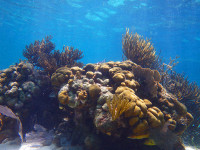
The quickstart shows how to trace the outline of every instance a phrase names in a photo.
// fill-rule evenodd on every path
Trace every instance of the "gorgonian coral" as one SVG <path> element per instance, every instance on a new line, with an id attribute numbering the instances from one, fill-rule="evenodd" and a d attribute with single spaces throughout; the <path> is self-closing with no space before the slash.
<path id="1" fill-rule="evenodd" d="M 121 114 L 127 110 L 128 110 L 131 105 L 131 101 L 130 103 L 129 100 L 125 98 L 121 97 L 123 96 L 119 97 L 118 95 L 114 95 L 112 100 L 107 100 L 107 104 L 109 109 L 110 115 L 111 113 L 112 119 L 113 121 L 120 117 Z"/>
<path id="2" fill-rule="evenodd" d="M 143 37 L 136 33 L 135 34 L 129 33 L 129 29 L 127 29 L 126 32 L 127 33 L 123 36 L 122 43 L 123 59 L 128 59 L 143 67 L 148 68 L 155 69 L 159 68 L 160 63 L 159 62 L 159 58 L 155 53 L 155 49 L 152 44 L 150 40 L 148 39 L 145 40 Z"/>
<path id="3" fill-rule="evenodd" d="M 76 65 L 80 66 L 84 65 L 82 63 L 78 63 L 77 60 L 81 59 L 83 56 L 83 52 L 77 49 L 75 49 L 72 47 L 67 47 L 69 46 L 63 47 L 63 51 L 55 50 L 55 44 L 51 42 L 52 36 L 47 36 L 46 38 L 41 41 L 38 40 L 34 42 L 34 44 L 31 43 L 28 47 L 27 45 L 24 51 L 23 49 L 23 54 L 28 60 L 30 62 L 35 66 L 40 67 L 38 68 L 43 68 L 47 73 L 51 75 L 56 69 L 60 67 L 65 66 L 71 67 Z"/>

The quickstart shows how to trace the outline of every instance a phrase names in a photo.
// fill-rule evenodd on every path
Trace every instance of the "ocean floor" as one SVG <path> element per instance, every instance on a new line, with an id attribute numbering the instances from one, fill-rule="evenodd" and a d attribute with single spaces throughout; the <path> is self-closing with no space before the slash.
<path id="1" fill-rule="evenodd" d="M 57 147 L 53 144 L 52 144 L 48 146 L 42 146 L 37 143 L 23 143 L 21 146 L 12 144 L 13 143 L 7 143 L 3 144 L 0 144 L 0 150 L 82 150 L 82 148 L 77 146 L 64 146 L 59 148 Z M 200 150 L 200 149 L 190 146 L 186 146 L 186 150 Z"/>
<path id="2" fill-rule="evenodd" d="M 0 144 L 0 150 L 82 150 L 82 148 L 78 146 L 67 146 L 59 147 L 59 148 L 57 147 L 53 144 L 52 144 L 48 146 L 42 146 L 37 144 L 39 143 L 24 143 L 21 145 L 17 145 L 6 143 L 4 144 Z"/>
<path id="3" fill-rule="evenodd" d="M 20 136 L 14 140 L 8 141 L 4 140 L 2 143 L 4 144 L 0 144 L 0 150 L 82 150 L 82 147 L 80 146 L 72 146 L 70 141 L 69 141 L 65 138 L 60 138 L 60 143 L 61 147 L 57 147 L 54 143 L 53 145 L 53 140 L 55 136 L 53 132 L 51 131 L 49 131 L 42 126 L 37 124 L 34 125 L 34 130 L 30 132 L 25 134 L 24 139 L 24 141 L 27 141 L 21 143 L 21 139 L 22 140 Z"/>

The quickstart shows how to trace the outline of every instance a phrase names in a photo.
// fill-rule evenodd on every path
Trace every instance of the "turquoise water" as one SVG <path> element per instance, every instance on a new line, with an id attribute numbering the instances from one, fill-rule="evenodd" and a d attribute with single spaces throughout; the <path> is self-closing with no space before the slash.
<path id="1" fill-rule="evenodd" d="M 174 59 L 177 56 L 179 56 L 178 63 L 175 67 L 175 70 L 180 73 L 184 72 L 190 81 L 195 81 L 200 87 L 200 0 L 16 0 L 0 0 L 0 70 L 7 68 L 11 65 L 19 62 L 19 59 L 25 59 L 22 53 L 25 47 L 36 40 L 40 40 L 49 35 L 53 36 L 52 42 L 56 44 L 56 49 L 62 50 L 63 46 L 72 46 L 82 51 L 84 56 L 81 60 L 84 64 L 91 63 L 96 63 L 104 61 L 122 61 L 122 37 L 128 27 L 131 32 L 136 32 L 146 38 L 150 38 L 157 52 L 161 56 L 165 63 L 169 63 L 170 58 Z M 199 136 L 199 129 L 196 135 Z M 194 109 L 191 106 L 190 110 Z M 200 117 L 194 116 L 198 119 Z"/>
<path id="2" fill-rule="evenodd" d="M 173 58 L 180 55 L 179 62 L 176 68 L 178 72 L 185 72 L 191 81 L 195 81 L 200 85 L 200 80 L 199 76 L 200 72 L 200 26 L 200 0 L 166 0 L 162 1 L 158 0 L 105 0 L 99 1 L 95 0 L 58 0 L 54 1 L 40 0 L 1 0 L 0 3 L 0 64 L 0 69 L 6 68 L 20 59 L 24 59 L 22 55 L 22 50 L 28 45 L 36 40 L 40 40 L 48 35 L 53 35 L 53 41 L 56 45 L 56 49 L 62 49 L 63 45 L 73 46 L 85 52 L 82 61 L 85 63 L 95 63 L 106 59 L 106 61 L 113 60 L 113 61 L 122 60 L 122 43 L 121 45 L 122 36 L 125 32 L 126 28 L 130 28 L 130 31 L 139 33 L 145 37 L 151 38 L 153 44 L 157 51 L 161 51 L 161 55 L 167 62 L 171 56 Z"/>

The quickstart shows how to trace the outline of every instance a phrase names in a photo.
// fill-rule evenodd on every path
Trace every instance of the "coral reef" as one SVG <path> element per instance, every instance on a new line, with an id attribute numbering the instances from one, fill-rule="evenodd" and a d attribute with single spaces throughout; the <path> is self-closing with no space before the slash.
<path id="1" fill-rule="evenodd" d="M 129 35 L 129 29 L 126 29 L 126 34 L 123 36 L 122 43 L 123 58 L 126 59 L 128 59 L 134 62 L 143 67 L 147 68 L 158 69 L 160 66 L 160 59 L 155 53 L 155 49 L 152 44 L 150 40 L 148 39 L 145 40 L 143 37 L 136 33 L 134 34 L 130 33 Z"/>
<path id="2" fill-rule="evenodd" d="M 151 137 L 151 130 L 164 127 L 166 131 L 169 131 L 177 136 L 181 135 L 190 124 L 192 122 L 193 118 L 191 114 L 187 112 L 186 106 L 179 102 L 175 96 L 167 92 L 165 88 L 160 83 L 161 77 L 158 71 L 147 68 L 144 68 L 128 60 L 123 62 L 110 62 L 99 64 L 87 64 L 83 69 L 76 67 L 69 68 L 65 67 L 59 69 L 51 76 L 52 84 L 56 86 L 56 88 L 60 87 L 58 94 L 60 105 L 66 109 L 71 108 L 74 112 L 74 119 L 77 126 L 86 126 L 86 130 L 87 134 L 92 134 L 97 137 L 96 132 L 100 134 L 107 135 L 113 138 L 113 139 L 120 138 L 132 139 L 133 141 L 137 139 L 145 139 Z M 58 79 L 61 69 L 70 74 L 65 76 L 62 72 L 61 75 L 66 77 Z M 88 142 L 89 137 L 85 136 L 85 142 Z M 161 140 L 166 140 L 165 138 Z"/>
<path id="3" fill-rule="evenodd" d="M 1 74 L 0 75 L 0 104 L 1 104 L 5 105 L 14 110 L 20 110 L 23 106 L 29 102 L 30 102 L 39 96 L 41 91 L 44 91 L 40 88 L 47 87 L 51 84 L 50 83 L 48 77 L 44 75 L 39 75 L 39 72 L 35 71 L 32 64 L 21 61 L 18 65 L 11 66 L 7 69 L 3 70 Z"/>
<path id="4" fill-rule="evenodd" d="M 45 124 L 46 127 L 51 127 L 56 123 L 56 119 L 58 118 L 56 113 L 58 109 L 58 102 L 52 100 L 49 96 L 51 89 L 51 85 L 49 76 L 45 72 L 38 70 L 34 69 L 33 65 L 29 63 L 23 61 L 18 64 L 10 66 L 10 67 L 1 71 L 0 76 L 0 105 L 6 106 L 12 110 L 20 119 L 22 121 L 23 127 L 24 132 L 25 132 L 31 129 L 31 125 L 37 120 L 38 123 Z M 8 138 L 10 134 L 10 136 L 17 136 L 17 132 L 11 131 L 13 130 L 16 122 L 14 119 L 8 119 L 4 117 L 2 118 L 3 124 L 2 130 L 0 133 L 2 136 L 2 140 L 4 139 L 3 137 Z"/>
<path id="5" fill-rule="evenodd" d="M 83 56 L 83 52 L 77 49 L 72 48 L 74 47 L 69 47 L 67 46 L 62 48 L 64 49 L 60 52 L 59 50 L 55 50 L 55 44 L 51 42 L 52 36 L 47 36 L 46 38 L 41 41 L 38 40 L 34 42 L 34 44 L 31 43 L 28 47 L 27 45 L 24 51 L 23 49 L 23 54 L 28 60 L 31 63 L 35 66 L 42 68 L 51 75 L 57 69 L 60 67 L 67 65 L 67 66 L 71 67 L 75 65 L 83 66 L 83 64 L 82 63 L 78 63 L 77 60 L 81 59 Z"/>
<path id="6" fill-rule="evenodd" d="M 163 60 L 157 55 L 155 54 L 155 50 L 152 44 L 149 39 L 145 39 L 141 36 L 136 33 L 135 34 L 129 33 L 129 29 L 127 29 L 125 35 L 123 36 L 122 43 L 123 58 L 125 59 L 129 59 L 145 68 L 155 69 L 159 71 L 160 75 L 160 81 L 163 86 L 167 89 L 167 91 L 175 95 L 178 99 L 180 101 L 185 105 L 187 106 L 189 112 L 194 116 L 194 120 L 193 125 L 188 129 L 188 133 L 189 131 L 191 136 L 192 135 L 196 137 L 196 133 L 192 133 L 195 131 L 199 132 L 199 128 L 200 120 L 199 118 L 200 114 L 200 108 L 199 110 L 200 104 L 200 91 L 198 85 L 194 82 L 190 82 L 187 77 L 186 78 L 184 74 L 177 73 L 174 69 L 174 67 L 178 64 L 177 57 L 174 59 L 170 59 L 168 64 L 165 64 Z M 146 83 L 153 84 L 154 84 L 154 86 L 151 90 L 153 91 L 149 92 L 155 96 L 156 96 L 157 92 L 156 85 L 157 84 L 148 82 Z M 190 139 L 192 138 L 187 138 Z"/>

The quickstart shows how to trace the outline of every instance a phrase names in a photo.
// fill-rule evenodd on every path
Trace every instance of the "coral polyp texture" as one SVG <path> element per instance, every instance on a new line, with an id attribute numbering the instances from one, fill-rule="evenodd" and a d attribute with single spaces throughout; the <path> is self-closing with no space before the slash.
<path id="1" fill-rule="evenodd" d="M 140 139 L 151 138 L 151 131 L 155 129 L 161 130 L 163 128 L 164 132 L 170 132 L 177 136 L 181 135 L 194 119 L 183 104 L 179 102 L 175 96 L 167 92 L 165 88 L 160 84 L 161 76 L 157 70 L 152 70 L 148 68 L 144 68 L 136 64 L 129 60 L 122 62 L 110 62 L 99 64 L 87 64 L 84 68 L 74 67 L 71 68 L 63 67 L 57 70 L 52 76 L 51 80 L 56 89 L 60 89 L 58 93 L 58 97 L 60 104 L 67 109 L 72 108 L 75 113 L 74 119 L 77 125 L 85 125 L 93 129 L 91 132 L 98 133 L 112 137 L 117 137 L 131 139 Z M 90 137 L 86 137 L 87 140 Z"/>

